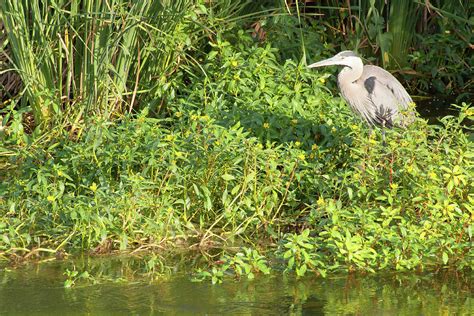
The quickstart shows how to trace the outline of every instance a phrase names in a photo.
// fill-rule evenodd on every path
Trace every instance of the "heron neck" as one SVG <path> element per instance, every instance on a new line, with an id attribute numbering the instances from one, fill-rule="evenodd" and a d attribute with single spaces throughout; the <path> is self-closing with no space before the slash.
<path id="1" fill-rule="evenodd" d="M 338 77 L 338 80 L 344 82 L 348 82 L 352 83 L 359 79 L 362 75 L 363 71 L 363 65 L 362 61 L 358 58 L 357 62 L 351 64 L 351 66 L 345 66 L 341 71 Z"/>

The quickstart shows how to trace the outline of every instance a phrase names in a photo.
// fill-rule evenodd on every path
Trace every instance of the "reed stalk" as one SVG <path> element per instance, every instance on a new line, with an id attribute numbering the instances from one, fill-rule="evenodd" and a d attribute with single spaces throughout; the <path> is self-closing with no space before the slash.
<path id="1" fill-rule="evenodd" d="M 156 89 L 158 80 L 169 73 L 178 54 L 183 52 L 179 47 L 182 33 L 175 34 L 193 1 L 189 0 L 167 1 L 141 1 L 135 2 L 124 0 L 101 1 L 95 0 L 72 1 L 6 0 L 0 3 L 0 17 L 4 24 L 7 33 L 15 71 L 18 72 L 25 87 L 25 103 L 31 106 L 34 116 L 36 125 L 49 125 L 54 119 L 62 117 L 65 111 L 77 122 L 86 114 L 102 115 L 107 118 L 133 109 L 139 93 Z"/>

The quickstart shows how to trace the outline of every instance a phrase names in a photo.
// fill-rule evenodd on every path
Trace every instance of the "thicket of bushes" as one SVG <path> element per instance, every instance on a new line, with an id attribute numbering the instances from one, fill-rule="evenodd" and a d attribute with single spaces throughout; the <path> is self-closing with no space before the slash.
<path id="1" fill-rule="evenodd" d="M 469 125 L 474 115 L 472 107 L 462 104 L 458 117 L 443 117 L 440 125 L 430 126 L 420 118 L 406 130 L 388 130 L 386 146 L 382 146 L 379 130 L 371 133 L 326 86 L 329 75 L 307 70 L 303 61 L 292 59 L 284 61 L 285 47 L 275 48 L 270 37 L 263 42 L 231 17 L 256 12 L 252 7 L 229 6 L 225 12 L 193 2 L 141 2 L 125 9 L 126 2 L 113 2 L 114 15 L 107 6 L 96 9 L 103 15 L 83 14 L 85 6 L 67 12 L 53 6 L 41 6 L 26 19 L 26 2 L 4 1 L 1 7 L 5 25 L 35 22 L 26 28 L 41 38 L 60 34 L 58 46 L 51 46 L 52 37 L 23 57 L 31 68 L 20 73 L 25 85 L 25 96 L 19 104 L 14 97 L 2 110 L 3 120 L 0 151 L 0 257 L 4 259 L 60 252 L 171 248 L 175 245 L 222 248 L 222 264 L 197 275 L 218 282 L 226 269 L 249 276 L 257 272 L 269 272 L 269 260 L 277 258 L 300 276 L 309 270 L 323 274 L 338 270 L 421 269 L 441 266 L 472 270 L 473 143 Z M 38 44 L 32 36 L 27 43 L 14 43 L 16 33 L 9 38 L 12 52 Z M 331 46 L 317 40 L 308 49 L 315 52 Z M 235 244 L 247 248 L 237 254 L 225 248 Z M 46 17 L 56 17 L 59 24 L 43 24 Z M 26 122 L 31 112 L 38 127 Z M 171 14 L 173 21 L 155 12 Z M 320 40 L 327 38 L 321 27 Z"/>

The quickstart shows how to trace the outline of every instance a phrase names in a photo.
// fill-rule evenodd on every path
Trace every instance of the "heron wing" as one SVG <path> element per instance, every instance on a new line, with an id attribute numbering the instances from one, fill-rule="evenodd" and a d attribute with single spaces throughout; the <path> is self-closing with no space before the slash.
<path id="1" fill-rule="evenodd" d="M 372 113 L 371 118 L 374 123 L 386 126 L 391 127 L 396 123 L 403 123 L 395 121 L 400 121 L 399 112 L 400 109 L 404 110 L 408 108 L 408 105 L 412 100 L 408 93 L 397 79 L 387 71 L 379 67 L 370 65 L 365 65 L 362 76 L 358 81 L 363 84 L 368 94 L 368 97 L 373 106 L 374 113 Z"/>

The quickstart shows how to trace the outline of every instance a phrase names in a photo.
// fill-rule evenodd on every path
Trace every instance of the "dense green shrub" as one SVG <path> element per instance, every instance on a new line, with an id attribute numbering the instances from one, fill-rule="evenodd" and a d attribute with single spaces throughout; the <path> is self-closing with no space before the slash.
<path id="1" fill-rule="evenodd" d="M 243 243 L 268 254 L 276 250 L 276 256 L 300 276 L 310 269 L 321 273 L 341 269 L 415 269 L 433 266 L 451 266 L 459 269 L 472 268 L 473 141 L 462 127 L 465 121 L 473 119 L 473 109 L 464 104 L 458 117 L 445 117 L 439 126 L 430 126 L 420 119 L 407 130 L 394 129 L 387 132 L 387 146 L 382 146 L 378 129 L 371 132 L 349 112 L 348 106 L 324 89 L 325 77 L 291 61 L 281 65 L 276 61 L 275 50 L 269 45 L 260 48 L 248 35 L 241 33 L 232 39 L 233 45 L 223 39 L 216 42 L 202 64 L 202 72 L 178 72 L 167 101 L 167 118 L 152 118 L 146 110 L 135 117 L 124 117 L 114 122 L 91 118 L 82 134 L 77 135 L 61 130 L 52 138 L 28 136 L 21 130 L 21 117 L 13 108 L 10 113 L 13 123 L 5 129 L 2 164 L 10 169 L 0 185 L 0 255 L 7 257 L 28 251 L 88 250 L 108 244 L 114 249 L 133 249 L 139 247 L 171 246 L 177 242 L 204 247 L 223 247 Z M 267 270 L 262 257 L 248 249 L 248 259 L 227 256 L 228 267 L 246 270 L 255 258 L 260 271 Z"/>

